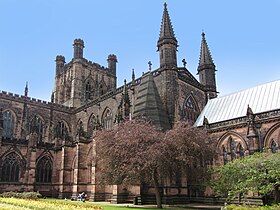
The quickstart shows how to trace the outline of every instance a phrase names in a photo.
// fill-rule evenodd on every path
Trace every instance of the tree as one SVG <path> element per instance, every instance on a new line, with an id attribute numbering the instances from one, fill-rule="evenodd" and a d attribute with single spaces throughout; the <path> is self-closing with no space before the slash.
<path id="1" fill-rule="evenodd" d="M 120 123 L 117 128 L 108 131 L 104 130 L 100 131 L 97 135 L 96 141 L 97 151 L 97 164 L 101 171 L 103 181 L 108 184 L 121 184 L 123 183 L 135 185 L 143 183 L 148 183 L 152 184 L 155 190 L 157 205 L 158 208 L 162 208 L 161 197 L 161 188 L 160 181 L 170 176 L 170 173 L 184 172 L 187 165 L 196 165 L 203 164 L 211 159 L 212 150 L 210 153 L 204 143 L 208 138 L 207 133 L 201 130 L 195 128 L 191 128 L 185 124 L 181 123 L 177 124 L 171 131 L 163 132 L 154 127 L 151 123 L 144 120 L 133 120 Z M 203 169 L 205 172 L 205 167 L 197 167 L 196 171 Z"/>
<path id="2" fill-rule="evenodd" d="M 274 202 L 279 204 L 280 200 L 280 195 L 279 191 L 280 181 L 280 153 L 273 154 L 265 153 L 256 153 L 241 159 L 237 159 L 222 166 L 215 167 L 213 171 L 213 177 L 212 184 L 215 190 L 218 194 L 223 195 L 228 194 L 229 198 L 234 198 L 238 195 L 248 193 L 249 191 L 261 193 L 260 194 L 263 200 L 263 205 L 267 204 L 267 196 L 273 193 L 274 197 Z"/>

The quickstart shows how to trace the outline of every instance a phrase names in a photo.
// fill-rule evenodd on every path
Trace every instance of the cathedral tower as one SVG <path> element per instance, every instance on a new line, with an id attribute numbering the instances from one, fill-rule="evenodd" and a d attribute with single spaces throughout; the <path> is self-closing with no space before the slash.
<path id="1" fill-rule="evenodd" d="M 208 46 L 205 38 L 205 34 L 203 31 L 202 36 L 202 38 L 200 54 L 199 64 L 198 68 L 199 80 L 201 84 L 205 86 L 207 93 L 211 99 L 217 97 L 216 82 L 215 75 L 216 67 L 214 63 Z"/>
<path id="2" fill-rule="evenodd" d="M 175 114 L 176 98 L 178 94 L 178 86 L 177 81 L 178 77 L 177 72 L 177 49 L 178 45 L 169 15 L 167 8 L 167 4 L 164 2 L 164 9 L 162 19 L 159 39 L 157 43 L 160 59 L 160 70 L 163 77 L 163 86 L 161 89 L 161 96 L 164 107 L 167 113 L 170 125 L 172 126 L 175 118 Z"/>

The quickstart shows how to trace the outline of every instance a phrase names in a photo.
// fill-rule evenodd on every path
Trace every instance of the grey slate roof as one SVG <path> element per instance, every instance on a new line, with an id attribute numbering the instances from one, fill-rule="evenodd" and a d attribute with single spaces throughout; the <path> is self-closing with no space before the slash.
<path id="1" fill-rule="evenodd" d="M 152 121 L 155 126 L 161 129 L 165 130 L 170 128 L 170 126 L 167 114 L 163 108 L 163 105 L 153 78 L 152 72 L 148 72 L 143 75 L 141 81 L 135 105 L 135 110 L 133 114 L 133 117 L 139 117 L 143 116 L 148 118 Z"/>
<path id="2" fill-rule="evenodd" d="M 202 126 L 204 117 L 205 116 L 210 124 L 246 116 L 248 104 L 252 110 L 254 114 L 259 113 L 265 112 L 273 110 L 280 109 L 280 80 L 271 82 L 261 85 L 254 87 L 241 91 L 228 95 L 209 100 L 205 107 L 196 121 L 194 126 Z"/>

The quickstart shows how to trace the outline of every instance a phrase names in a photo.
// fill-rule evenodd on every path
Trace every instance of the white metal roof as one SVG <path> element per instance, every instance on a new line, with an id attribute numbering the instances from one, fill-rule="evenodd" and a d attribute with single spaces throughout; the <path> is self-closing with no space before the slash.
<path id="1" fill-rule="evenodd" d="M 204 116 L 207 118 L 209 123 L 214 123 L 228 120 L 240 117 L 246 116 L 248 104 L 254 113 L 259 113 L 277 109 L 280 109 L 280 80 L 271 82 L 241 91 L 221 97 L 209 100 L 205 107 L 199 116 L 194 125 L 195 126 L 199 126 L 203 125 Z"/>

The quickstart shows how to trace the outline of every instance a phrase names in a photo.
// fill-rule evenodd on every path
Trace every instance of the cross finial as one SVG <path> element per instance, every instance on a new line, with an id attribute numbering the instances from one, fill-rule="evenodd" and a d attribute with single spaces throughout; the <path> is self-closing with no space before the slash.
<path id="1" fill-rule="evenodd" d="M 184 58 L 182 61 L 184 68 L 186 67 L 187 62 Z"/>
<path id="2" fill-rule="evenodd" d="M 152 64 L 151 61 L 148 62 L 149 68 L 150 72 L 152 68 Z"/>

